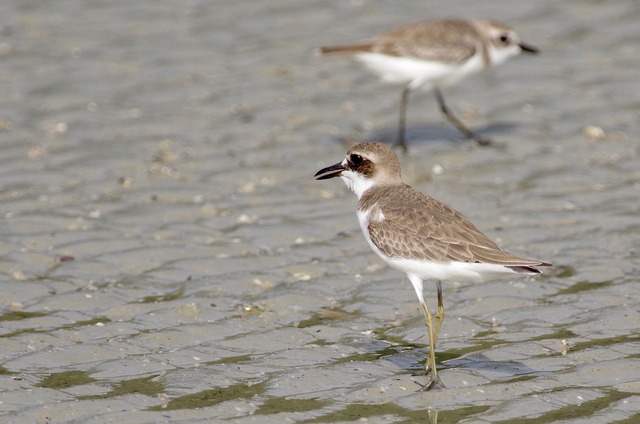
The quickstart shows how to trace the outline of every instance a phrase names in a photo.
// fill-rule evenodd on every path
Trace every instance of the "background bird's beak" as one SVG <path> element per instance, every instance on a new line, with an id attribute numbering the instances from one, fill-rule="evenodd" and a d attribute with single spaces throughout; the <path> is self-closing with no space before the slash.
<path id="1" fill-rule="evenodd" d="M 341 163 L 338 163 L 322 169 L 317 172 L 314 176 L 316 180 L 321 180 L 328 179 L 340 176 L 346 169 Z"/>
<path id="2" fill-rule="evenodd" d="M 526 43 L 520 41 L 519 46 L 523 52 L 532 53 L 538 53 L 539 51 L 540 50 L 536 47 Z"/>

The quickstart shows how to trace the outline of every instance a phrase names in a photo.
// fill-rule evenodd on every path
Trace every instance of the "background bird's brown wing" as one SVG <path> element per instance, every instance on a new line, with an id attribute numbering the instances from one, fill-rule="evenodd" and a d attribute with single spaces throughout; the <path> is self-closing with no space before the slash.
<path id="1" fill-rule="evenodd" d="M 450 63 L 461 62 L 471 57 L 476 53 L 478 46 L 477 38 L 478 34 L 474 27 L 464 20 L 442 20 L 440 21 L 424 21 L 406 25 L 384 33 L 374 39 L 370 51 L 395 56 L 413 57 L 424 60 L 435 60 Z"/>
<path id="2" fill-rule="evenodd" d="M 454 63 L 463 61 L 474 55 L 477 50 L 477 33 L 474 27 L 464 20 L 440 20 L 438 21 L 422 21 L 402 26 L 384 33 L 368 41 L 344 45 L 322 47 L 318 50 L 323 54 L 344 53 L 350 54 L 366 52 L 380 53 L 392 56 L 412 57 L 424 60 L 434 60 Z"/>

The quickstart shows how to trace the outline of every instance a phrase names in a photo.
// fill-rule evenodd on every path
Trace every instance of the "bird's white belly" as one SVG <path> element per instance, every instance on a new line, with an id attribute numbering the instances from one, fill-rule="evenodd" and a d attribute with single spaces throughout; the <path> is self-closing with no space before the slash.
<path id="1" fill-rule="evenodd" d="M 385 261 L 392 267 L 408 274 L 413 274 L 426 279 L 441 280 L 463 282 L 472 282 L 476 283 L 497 278 L 506 274 L 516 273 L 511 269 L 501 265 L 480 263 L 458 262 L 433 262 L 410 259 L 386 258 Z"/>
<path id="2" fill-rule="evenodd" d="M 391 83 L 406 84 L 412 89 L 423 88 L 428 90 L 437 87 L 445 87 L 453 85 L 470 75 L 483 70 L 483 63 L 481 55 L 477 54 L 466 61 L 454 64 L 423 60 L 407 57 L 390 56 L 378 53 L 360 53 L 355 57 L 385 82 Z"/>

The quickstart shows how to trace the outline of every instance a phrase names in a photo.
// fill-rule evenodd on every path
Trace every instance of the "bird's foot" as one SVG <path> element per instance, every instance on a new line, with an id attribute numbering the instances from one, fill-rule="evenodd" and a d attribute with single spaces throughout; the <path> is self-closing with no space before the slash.
<path id="1" fill-rule="evenodd" d="M 408 151 L 407 144 L 406 146 L 405 140 L 400 139 L 402 140 L 397 140 L 393 145 L 392 147 L 395 148 L 401 148 L 404 153 L 407 153 Z"/>
<path id="2" fill-rule="evenodd" d="M 429 391 L 435 389 L 446 389 L 446 387 L 442 382 L 438 375 L 436 374 L 436 376 L 432 375 L 428 383 L 424 385 L 420 385 L 422 384 L 416 382 L 420 387 L 421 388 L 417 391 L 423 392 L 424 391 Z"/>
<path id="3" fill-rule="evenodd" d="M 426 376 L 430 374 L 430 370 L 431 369 L 428 368 L 418 371 L 412 373 L 411 376 Z"/>
<path id="4" fill-rule="evenodd" d="M 487 146 L 493 144 L 493 140 L 489 138 L 479 136 L 474 134 L 472 138 L 478 145 L 483 146 Z"/>

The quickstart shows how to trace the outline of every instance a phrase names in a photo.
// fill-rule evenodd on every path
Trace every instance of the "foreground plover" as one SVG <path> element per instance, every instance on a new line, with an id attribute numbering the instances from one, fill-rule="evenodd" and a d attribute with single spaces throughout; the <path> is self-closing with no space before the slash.
<path id="1" fill-rule="evenodd" d="M 344 45 L 323 47 L 319 49 L 321 54 L 343 53 L 352 55 L 380 77 L 384 82 L 404 84 L 400 105 L 399 129 L 396 145 L 406 150 L 405 131 L 405 117 L 408 98 L 410 92 L 419 88 L 433 91 L 439 106 L 445 117 L 467 137 L 482 145 L 491 143 L 489 139 L 479 136 L 466 127 L 447 107 L 440 89 L 457 84 L 461 80 L 471 75 L 500 64 L 522 52 L 536 53 L 539 49 L 521 41 L 518 36 L 508 25 L 492 20 L 441 19 L 443 20 L 428 20 L 405 25 L 381 34 L 367 41 Z"/>
<path id="2" fill-rule="evenodd" d="M 437 373 L 435 358 L 435 350 L 444 315 L 441 280 L 469 281 L 478 282 L 505 274 L 537 274 L 541 272 L 536 267 L 552 265 L 539 260 L 520 258 L 504 250 L 482 233 L 463 215 L 445 204 L 414 189 L 402 181 L 400 165 L 396 154 L 386 145 L 378 143 L 361 143 L 351 148 L 343 161 L 322 169 L 314 175 L 317 180 L 340 177 L 358 198 L 357 216 L 363 233 L 372 250 L 392 267 L 404 272 L 412 283 L 422 308 L 429 337 L 429 354 L 424 368 L 430 373 L 430 380 L 422 389 L 429 390 L 437 386 L 444 387 Z M 434 323 L 423 295 L 423 279 L 432 279 L 437 281 L 437 310 Z"/>

